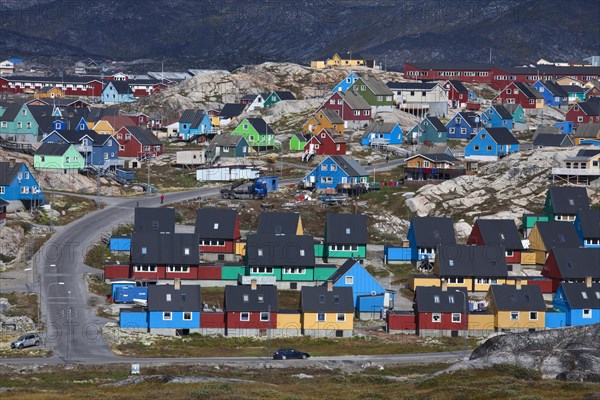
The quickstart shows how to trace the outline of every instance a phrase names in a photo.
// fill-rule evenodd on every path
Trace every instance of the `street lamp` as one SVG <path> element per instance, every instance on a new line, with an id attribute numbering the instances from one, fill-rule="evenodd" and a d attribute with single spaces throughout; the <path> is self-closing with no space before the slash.
<path id="1" fill-rule="evenodd" d="M 460 290 L 456 289 L 455 290 L 456 293 L 460 293 L 463 297 L 463 315 L 465 319 L 467 318 L 467 297 L 466 293 Z M 467 329 L 466 330 L 467 332 L 464 332 L 464 350 L 466 353 L 467 347 L 467 341 L 468 325 L 468 320 L 466 320 L 467 325 Z M 462 322 L 462 316 L 461 318 L 461 324 Z M 465 359 L 467 358 L 465 355 Z"/>
<path id="2" fill-rule="evenodd" d="M 32 268 L 27 268 L 23 270 L 26 272 L 26 281 L 25 285 L 27 289 L 27 293 L 29 294 L 31 290 L 28 282 L 28 276 L 27 272 L 31 271 L 34 269 Z M 32 273 L 32 285 L 33 283 L 33 271 Z"/>
<path id="3" fill-rule="evenodd" d="M 50 298 L 50 287 L 53 285 L 63 285 L 66 283 L 62 282 L 52 282 L 48 284 L 47 298 L 46 307 L 45 324 L 45 328 L 46 334 L 44 337 L 44 343 L 46 342 L 46 338 L 48 330 L 48 318 L 49 308 L 48 301 Z M 40 289 L 40 293 L 41 295 L 41 291 Z M 41 306 L 41 302 L 40 300 L 40 304 Z"/>

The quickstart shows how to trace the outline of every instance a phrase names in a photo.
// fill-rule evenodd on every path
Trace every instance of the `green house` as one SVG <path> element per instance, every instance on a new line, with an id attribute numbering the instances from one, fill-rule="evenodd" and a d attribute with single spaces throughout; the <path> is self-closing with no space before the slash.
<path id="1" fill-rule="evenodd" d="M 290 151 L 303 151 L 307 141 L 306 137 L 299 133 L 293 134 L 290 140 L 289 147 Z"/>
<path id="2" fill-rule="evenodd" d="M 274 147 L 275 141 L 275 133 L 267 123 L 261 118 L 246 118 L 237 126 L 231 134 L 234 135 L 240 135 L 244 137 L 249 146 L 257 149 Z"/>
<path id="3" fill-rule="evenodd" d="M 393 93 L 386 84 L 382 82 L 373 76 L 368 74 L 357 74 L 358 78 L 352 85 L 349 90 L 350 90 L 361 96 L 371 107 L 393 107 Z"/>
<path id="4" fill-rule="evenodd" d="M 43 143 L 38 149 L 34 157 L 34 168 L 41 170 L 54 170 L 57 172 L 67 173 L 76 172 L 84 167 L 84 159 L 74 146 L 69 144 L 47 143 Z"/>
<path id="5" fill-rule="evenodd" d="M 20 105 L 7 105 L 7 107 L 0 118 L 0 132 L 4 135 L 8 134 L 13 137 L 18 141 L 23 142 L 37 142 L 41 140 L 41 135 L 39 131 L 39 125 L 31 112 L 26 102 Z"/>
<path id="6" fill-rule="evenodd" d="M 544 222 L 548 222 L 550 218 L 546 215 L 542 214 L 523 214 L 522 219 L 522 229 L 524 234 L 523 237 L 528 237 L 535 224 L 537 221 Z"/>
<path id="7" fill-rule="evenodd" d="M 323 259 L 340 258 L 344 259 L 351 258 L 365 258 L 368 238 L 367 225 L 367 216 L 360 214 L 352 214 L 346 213 L 336 214 L 330 213 L 326 215 L 325 234 L 325 241 L 323 251 Z"/>
<path id="8" fill-rule="evenodd" d="M 221 280 L 237 280 L 239 275 L 244 276 L 246 271 L 246 266 L 242 263 L 227 263 L 222 266 L 221 271 Z"/>
<path id="9" fill-rule="evenodd" d="M 558 186 L 548 188 L 544 208 L 544 213 L 548 216 L 551 221 L 562 221 L 573 222 L 580 210 L 590 210 L 590 201 L 585 187 Z"/>
<path id="10" fill-rule="evenodd" d="M 266 108 L 275 104 L 281 101 L 288 100 L 296 100 L 296 98 L 292 92 L 288 91 L 274 91 L 265 99 L 264 106 Z"/>

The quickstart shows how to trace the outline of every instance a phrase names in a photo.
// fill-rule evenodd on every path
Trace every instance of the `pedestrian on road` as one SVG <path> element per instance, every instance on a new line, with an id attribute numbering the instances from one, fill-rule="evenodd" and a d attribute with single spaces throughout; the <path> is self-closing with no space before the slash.
<path id="1" fill-rule="evenodd" d="M 161 194 L 160 199 L 161 206 L 164 202 L 164 198 L 165 198 L 164 194 Z"/>
<path id="2" fill-rule="evenodd" d="M 386 161 L 387 164 L 389 161 L 389 155 L 386 155 L 386 159 L 385 157 Z"/>

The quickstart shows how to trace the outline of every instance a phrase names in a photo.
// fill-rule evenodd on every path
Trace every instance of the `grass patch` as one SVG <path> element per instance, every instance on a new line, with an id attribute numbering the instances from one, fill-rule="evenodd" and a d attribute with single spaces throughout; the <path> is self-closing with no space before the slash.
<path id="1" fill-rule="evenodd" d="M 101 242 L 91 247 L 86 254 L 84 259 L 84 263 L 90 267 L 102 270 L 104 266 L 107 261 L 118 261 L 124 263 L 128 263 L 130 258 L 128 252 L 121 252 L 118 254 L 111 252 L 108 246 Z"/>
<path id="2" fill-rule="evenodd" d="M 150 164 L 150 184 L 158 189 L 159 192 L 169 192 L 173 191 L 186 190 L 199 187 L 199 183 L 196 179 L 196 174 L 193 170 L 178 168 L 168 164 L 162 165 Z M 148 178 L 148 170 L 147 165 L 143 165 L 140 169 L 136 170 L 135 177 L 139 182 L 146 183 Z"/>
<path id="3" fill-rule="evenodd" d="M 106 283 L 102 280 L 100 276 L 92 274 L 87 274 L 86 277 L 88 285 L 88 291 L 99 296 L 105 297 L 111 293 L 111 285 Z"/>

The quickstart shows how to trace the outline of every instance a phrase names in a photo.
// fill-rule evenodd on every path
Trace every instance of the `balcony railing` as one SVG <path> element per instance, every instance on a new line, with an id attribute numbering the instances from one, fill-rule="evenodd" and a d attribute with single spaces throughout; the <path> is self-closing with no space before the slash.
<path id="1" fill-rule="evenodd" d="M 552 168 L 552 175 L 567 175 L 588 176 L 600 176 L 600 169 L 587 169 L 567 168 Z"/>
<path id="2" fill-rule="evenodd" d="M 83 153 L 91 153 L 93 149 L 91 145 L 87 145 L 77 144 L 79 145 L 75 145 L 75 148 L 78 152 Z"/>

